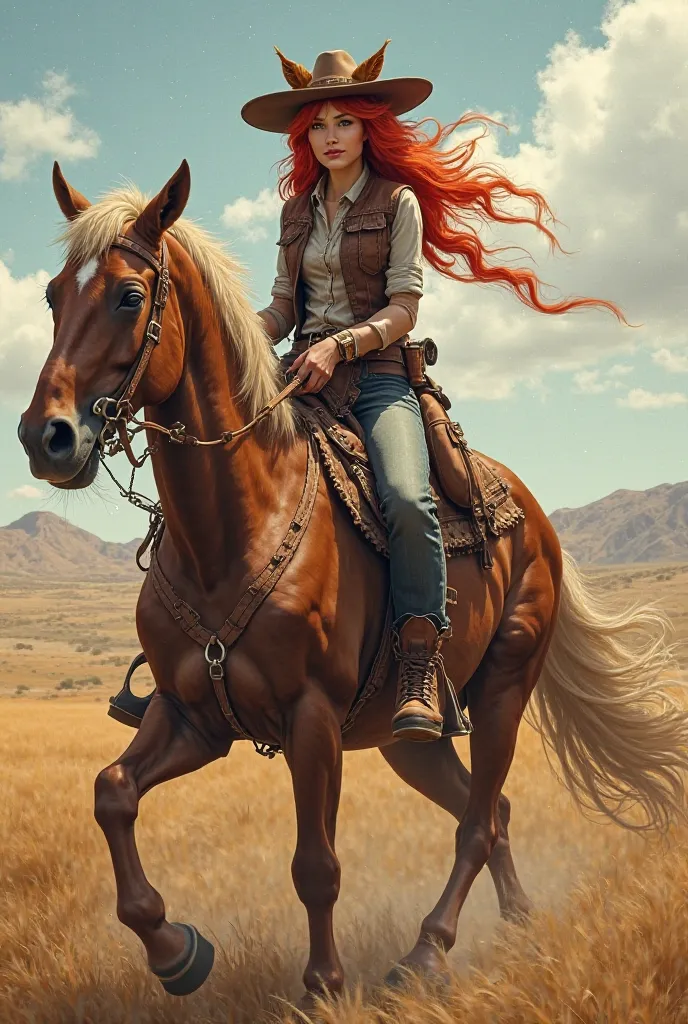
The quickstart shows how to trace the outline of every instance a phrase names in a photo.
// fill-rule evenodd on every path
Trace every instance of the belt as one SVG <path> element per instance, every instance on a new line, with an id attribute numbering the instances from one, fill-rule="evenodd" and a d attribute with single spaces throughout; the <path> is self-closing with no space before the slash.
<path id="1" fill-rule="evenodd" d="M 408 374 L 402 348 L 408 339 L 407 334 L 382 350 L 374 350 L 360 357 L 366 363 L 369 373 L 382 374 L 389 374 L 407 378 Z M 319 332 L 302 335 L 295 339 L 293 349 L 299 354 L 318 342 L 341 331 L 343 327 L 331 327 Z"/>

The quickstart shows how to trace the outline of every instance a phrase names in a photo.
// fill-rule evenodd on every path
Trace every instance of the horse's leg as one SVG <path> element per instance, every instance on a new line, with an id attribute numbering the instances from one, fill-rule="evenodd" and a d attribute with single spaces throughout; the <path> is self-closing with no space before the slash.
<path id="1" fill-rule="evenodd" d="M 334 846 L 337 813 L 341 788 L 342 754 L 340 726 L 328 701 L 316 691 L 311 690 L 297 705 L 292 718 L 285 753 L 292 775 L 297 823 L 297 841 L 292 866 L 292 876 L 297 894 L 307 911 L 311 953 L 302 979 L 308 993 L 301 1007 L 310 1008 L 313 995 L 340 993 L 345 978 L 335 943 L 333 929 L 333 909 L 339 893 L 340 867 Z"/>
<path id="2" fill-rule="evenodd" d="M 380 749 L 385 760 L 400 778 L 413 788 L 449 813 L 459 822 L 463 817 L 468 803 L 471 775 L 461 761 L 451 740 L 447 738 L 423 745 L 405 742 L 400 742 Z M 516 921 L 527 917 L 532 908 L 532 903 L 524 891 L 518 878 L 512 857 L 508 832 L 510 816 L 510 803 L 504 795 L 500 795 L 498 803 L 498 837 L 497 842 L 487 862 L 497 893 L 501 916 L 507 920 Z"/>
<path id="3" fill-rule="evenodd" d="M 436 906 L 422 923 L 419 939 L 413 949 L 401 962 L 401 966 L 430 975 L 443 973 L 443 953 L 451 949 L 456 941 L 459 914 L 474 879 L 488 860 L 498 841 L 498 801 L 513 757 L 520 720 L 543 663 L 549 639 L 550 623 L 546 609 L 526 602 L 506 614 L 472 683 L 469 699 L 469 707 L 474 730 L 471 736 L 471 785 L 466 811 L 457 830 L 455 862 L 448 882 Z M 403 972 L 395 967 L 387 980 L 396 984 L 403 979 Z"/>
<path id="4" fill-rule="evenodd" d="M 136 846 L 134 828 L 140 798 L 157 784 L 196 770 L 228 752 L 231 742 L 223 739 L 209 740 L 189 723 L 174 700 L 157 692 L 147 710 L 135 739 L 118 760 L 101 771 L 95 782 L 95 816 L 106 837 L 112 858 L 117 892 L 117 912 L 120 921 L 136 933 L 145 947 L 149 965 L 168 991 L 178 994 L 187 994 L 203 983 L 212 966 L 212 947 L 192 927 L 175 925 L 166 921 L 163 899 L 149 883 L 144 873 Z"/>

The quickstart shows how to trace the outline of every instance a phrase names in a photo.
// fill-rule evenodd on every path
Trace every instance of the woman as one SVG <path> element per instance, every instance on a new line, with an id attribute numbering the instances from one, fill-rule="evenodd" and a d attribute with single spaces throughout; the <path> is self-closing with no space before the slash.
<path id="1" fill-rule="evenodd" d="M 555 245 L 557 240 L 542 220 L 552 212 L 539 192 L 519 188 L 489 168 L 469 165 L 477 140 L 466 141 L 447 151 L 441 146 L 456 127 L 482 118 L 470 115 L 427 136 L 418 124 L 398 121 L 398 117 L 424 101 L 432 90 L 431 82 L 421 78 L 379 79 L 388 40 L 377 53 L 360 65 L 344 50 L 319 54 L 312 73 L 278 53 L 290 90 L 262 96 L 242 107 L 243 120 L 260 129 L 287 134 L 291 155 L 281 163 L 280 195 L 284 200 L 273 302 L 260 312 L 267 334 L 277 343 L 294 331 L 295 342 L 284 362 L 303 382 L 302 393 L 320 392 L 337 416 L 351 412 L 363 430 L 389 534 L 394 650 L 400 666 L 393 733 L 402 739 L 433 740 L 443 734 L 437 678 L 441 644 L 450 627 L 446 612 L 446 566 L 441 533 L 429 484 L 429 462 L 418 402 L 407 378 L 402 347 L 415 323 L 423 285 L 423 259 L 445 276 L 464 282 L 494 282 L 512 290 L 525 305 L 546 313 L 562 313 L 577 307 L 600 305 L 622 316 L 610 302 L 582 298 L 547 304 L 540 298 L 538 279 L 532 271 L 494 265 L 469 220 L 531 223 Z M 528 200 L 535 211 L 532 217 L 509 215 L 499 203 L 512 195 Z M 456 269 L 457 257 L 468 268 L 461 274 Z"/>

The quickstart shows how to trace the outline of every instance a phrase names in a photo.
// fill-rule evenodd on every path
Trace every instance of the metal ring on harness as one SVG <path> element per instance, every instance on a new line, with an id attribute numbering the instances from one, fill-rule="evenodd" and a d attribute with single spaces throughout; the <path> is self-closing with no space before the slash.
<path id="1" fill-rule="evenodd" d="M 226 657 L 226 649 L 223 643 L 214 635 L 207 644 L 205 648 L 205 658 L 209 666 L 209 674 L 212 679 L 222 679 L 224 675 L 223 664 Z M 210 649 L 213 645 L 219 647 L 221 653 L 219 659 L 211 656 Z"/>

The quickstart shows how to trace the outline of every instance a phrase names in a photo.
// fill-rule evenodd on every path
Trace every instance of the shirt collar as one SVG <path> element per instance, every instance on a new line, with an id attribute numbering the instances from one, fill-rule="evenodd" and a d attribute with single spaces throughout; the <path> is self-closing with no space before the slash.
<path id="1" fill-rule="evenodd" d="M 346 199 L 352 204 L 357 200 L 370 176 L 370 171 L 368 165 L 364 162 L 362 173 L 346 193 L 341 198 Z M 315 188 L 311 194 L 311 201 L 315 206 L 324 201 L 324 191 L 327 179 L 326 172 L 319 180 Z"/>

